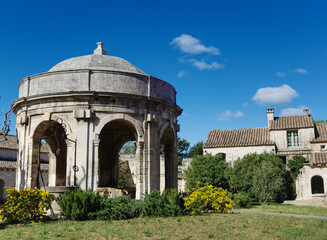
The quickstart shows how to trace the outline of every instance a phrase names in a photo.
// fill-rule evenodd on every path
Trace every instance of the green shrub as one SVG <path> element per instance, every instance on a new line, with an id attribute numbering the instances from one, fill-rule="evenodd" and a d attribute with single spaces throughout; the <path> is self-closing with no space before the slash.
<path id="1" fill-rule="evenodd" d="M 250 208 L 252 205 L 252 200 L 248 193 L 242 192 L 237 193 L 233 194 L 233 201 L 236 206 L 242 208 Z"/>
<path id="2" fill-rule="evenodd" d="M 192 189 L 191 193 L 185 200 L 184 204 L 187 210 L 192 214 L 198 214 L 204 212 L 214 211 L 219 212 L 230 212 L 234 205 L 231 199 L 227 197 L 228 191 L 221 188 L 218 188 L 208 184 L 202 187 L 201 188 L 200 183 L 198 183 L 197 187 Z"/>
<path id="3" fill-rule="evenodd" d="M 172 204 L 177 206 L 179 205 L 179 201 L 180 195 L 177 189 L 164 189 L 164 190 L 161 195 L 162 198 L 165 203 Z"/>
<path id="4" fill-rule="evenodd" d="M 51 202 L 56 198 L 53 195 L 43 190 L 37 189 L 38 188 L 32 189 L 27 188 L 18 191 L 14 188 L 6 188 L 7 193 L 7 200 L 4 204 L 0 206 L 0 220 L 4 220 L 11 223 L 15 223 L 19 222 L 23 223 L 30 222 L 39 222 L 43 219 L 45 212 L 44 210 L 49 210 Z"/>
<path id="5" fill-rule="evenodd" d="M 65 192 L 59 199 L 58 203 L 61 209 L 61 214 L 69 219 L 76 220 L 88 220 L 88 213 L 94 213 L 100 209 L 100 203 L 102 198 L 99 193 L 95 193 L 89 190 L 83 191 L 79 188 L 75 188 Z"/>
<path id="6" fill-rule="evenodd" d="M 142 207 L 130 198 L 130 196 L 118 196 L 120 197 L 110 198 L 103 198 L 103 200 L 100 205 L 101 205 L 100 210 L 96 211 L 98 212 L 91 213 L 87 216 L 91 219 L 104 220 L 115 220 L 128 219 L 139 216 L 143 210 L 139 210 L 143 208 Z"/>
<path id="7" fill-rule="evenodd" d="M 181 208 L 176 204 L 171 203 L 168 201 L 175 201 L 171 196 L 174 196 L 174 193 L 169 194 L 167 193 L 161 197 L 160 192 L 161 191 L 155 190 L 149 194 L 145 194 L 145 196 L 143 200 L 144 202 L 144 215 L 147 216 L 178 216 L 181 212 Z M 169 198 L 168 195 L 171 195 Z"/>
<path id="8" fill-rule="evenodd" d="M 185 171 L 184 177 L 186 182 L 185 186 L 186 190 L 190 190 L 193 188 L 197 187 L 197 184 L 200 184 L 200 186 L 204 186 L 208 183 L 216 187 L 221 187 L 228 190 L 228 184 L 227 180 L 225 176 L 225 171 L 227 167 L 225 158 L 222 154 L 218 154 L 214 156 L 210 154 L 206 154 L 202 156 L 201 155 L 197 155 L 193 157 L 189 167 Z"/>

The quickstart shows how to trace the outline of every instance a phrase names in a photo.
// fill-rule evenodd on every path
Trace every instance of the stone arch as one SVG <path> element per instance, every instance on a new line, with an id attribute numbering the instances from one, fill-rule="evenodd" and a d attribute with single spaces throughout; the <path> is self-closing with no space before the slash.
<path id="1" fill-rule="evenodd" d="M 322 177 L 318 175 L 316 175 L 311 178 L 311 193 L 314 194 L 323 194 L 325 193 L 324 188 L 324 181 Z"/>
<path id="2" fill-rule="evenodd" d="M 161 189 L 165 188 L 168 189 L 173 188 L 177 188 L 177 161 L 176 134 L 174 130 L 169 124 L 167 121 L 161 128 L 159 134 L 160 139 L 161 159 L 164 163 L 160 165 L 165 169 L 161 169 L 160 172 L 164 173 L 162 178 L 161 179 L 162 183 L 161 184 Z"/>
<path id="3" fill-rule="evenodd" d="M 32 177 L 31 186 L 32 188 L 41 186 L 44 184 L 39 180 L 42 180 L 39 175 L 38 164 L 40 157 L 40 152 L 42 144 L 43 139 L 49 147 L 49 161 L 48 186 L 66 186 L 66 178 L 67 156 L 67 146 L 66 141 L 67 137 L 66 132 L 62 125 L 56 121 L 51 120 L 49 121 L 43 121 L 37 125 L 34 131 L 32 138 L 32 172 L 31 179 Z"/>
<path id="4" fill-rule="evenodd" d="M 105 117 L 101 119 L 99 123 L 96 127 L 94 131 L 95 134 L 100 135 L 100 133 L 105 126 L 109 123 L 115 120 L 125 120 L 131 123 L 135 129 L 137 133 L 138 139 L 135 140 L 138 141 L 144 141 L 144 134 L 143 125 L 142 121 L 135 119 L 135 118 L 125 114 L 112 114 L 110 115 Z"/>
<path id="5" fill-rule="evenodd" d="M 103 126 L 99 135 L 100 142 L 99 146 L 98 157 L 99 161 L 98 166 L 98 187 L 112 187 L 117 188 L 118 184 L 119 166 L 119 151 L 124 144 L 129 141 L 136 141 L 139 139 L 138 135 L 138 131 L 133 123 L 125 119 L 115 119 L 108 122 Z"/>
<path id="6" fill-rule="evenodd" d="M 5 181 L 2 179 L 0 179 L 0 203 L 4 202 L 5 198 L 4 194 L 5 196 L 5 192 L 4 188 L 5 186 Z"/>
<path id="7" fill-rule="evenodd" d="M 31 126 L 30 133 L 32 133 L 34 134 L 36 130 L 40 125 L 41 123 L 46 122 L 57 122 L 65 127 L 66 136 L 72 134 L 72 129 L 70 125 L 66 120 L 62 118 L 50 119 L 50 120 L 46 117 L 41 117 L 43 118 L 38 118 L 38 120 L 36 124 L 32 124 Z M 34 121 L 33 121 L 34 123 L 36 122 Z M 16 130 L 18 133 L 17 129 Z"/>

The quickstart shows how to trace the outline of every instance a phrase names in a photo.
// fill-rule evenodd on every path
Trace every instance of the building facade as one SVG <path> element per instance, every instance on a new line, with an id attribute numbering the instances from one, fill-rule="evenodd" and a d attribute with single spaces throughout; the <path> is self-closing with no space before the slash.
<path id="1" fill-rule="evenodd" d="M 308 114 L 308 109 L 305 109 L 303 115 L 278 117 L 274 116 L 274 108 L 267 108 L 267 127 L 240 129 L 218 130 L 211 130 L 203 147 L 205 153 L 217 154 L 220 153 L 225 155 L 227 162 L 232 164 L 238 159 L 249 153 L 255 153 L 271 152 L 280 157 L 285 165 L 296 155 L 304 156 L 309 162 L 301 171 L 296 183 L 297 187 L 297 200 L 308 200 L 314 198 L 325 198 L 327 186 L 327 123 L 314 123 L 312 116 Z"/>
<path id="2" fill-rule="evenodd" d="M 0 138 L 0 203 L 5 201 L 7 193 L 3 187 L 15 187 L 16 173 L 17 164 L 18 142 L 17 136 L 9 135 L 1 135 Z M 43 176 L 45 183 L 43 184 L 47 185 L 48 175 L 48 164 L 49 160 L 48 156 L 49 150 L 48 146 L 46 144 L 42 144 L 41 149 L 40 156 L 40 173 Z"/>

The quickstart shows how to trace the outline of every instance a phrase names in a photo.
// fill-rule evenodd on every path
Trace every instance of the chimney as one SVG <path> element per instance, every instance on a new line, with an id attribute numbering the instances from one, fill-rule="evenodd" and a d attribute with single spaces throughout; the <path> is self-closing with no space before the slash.
<path id="1" fill-rule="evenodd" d="M 267 112 L 267 116 L 268 126 L 270 129 L 270 123 L 273 119 L 274 121 L 274 108 L 270 108 L 270 106 L 267 110 L 266 108 Z"/>
<path id="2" fill-rule="evenodd" d="M 309 114 L 309 109 L 303 109 L 304 115 L 308 116 Z"/>
<path id="3" fill-rule="evenodd" d="M 107 55 L 107 52 L 103 49 L 103 45 L 104 45 L 102 42 L 98 42 L 97 45 L 98 45 L 97 49 L 94 50 L 94 54 L 97 55 Z"/>

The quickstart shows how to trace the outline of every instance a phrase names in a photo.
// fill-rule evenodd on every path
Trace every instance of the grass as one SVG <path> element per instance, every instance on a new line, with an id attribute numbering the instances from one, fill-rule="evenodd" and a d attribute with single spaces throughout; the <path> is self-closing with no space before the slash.
<path id="1" fill-rule="evenodd" d="M 280 204 L 274 203 L 276 204 L 264 205 L 255 205 L 248 209 L 247 210 L 259 211 L 264 212 L 284 213 L 291 214 L 310 215 L 317 216 L 322 216 L 327 217 L 327 207 L 323 207 L 305 206 L 301 206 L 285 204 Z"/>
<path id="2" fill-rule="evenodd" d="M 327 239 L 327 220 L 298 218 L 281 216 L 274 216 L 255 214 L 210 214 L 199 216 L 186 216 L 163 218 L 140 218 L 110 222 L 106 221 L 55 221 L 44 223 L 7 225 L 4 223 L 0 223 L 0 239 L 102 239 L 185 239 L 286 239 Z"/>

